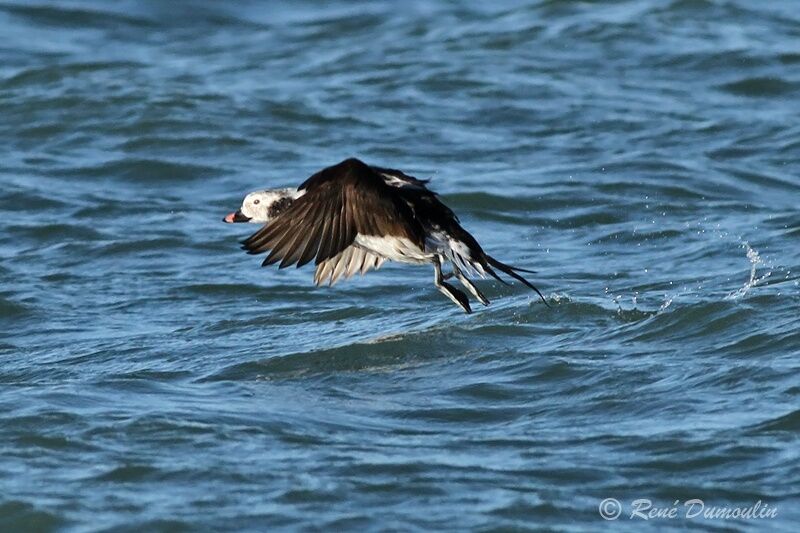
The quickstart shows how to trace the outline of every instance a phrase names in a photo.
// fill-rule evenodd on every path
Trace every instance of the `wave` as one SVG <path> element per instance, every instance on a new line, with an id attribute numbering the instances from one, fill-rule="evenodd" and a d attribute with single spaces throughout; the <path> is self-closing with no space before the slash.
<path id="1" fill-rule="evenodd" d="M 20 225 L 13 225 L 8 227 L 7 231 L 13 235 L 16 239 L 26 239 L 34 241 L 38 243 L 47 244 L 62 243 L 70 241 L 97 241 L 106 238 L 102 233 L 90 227 L 82 225 L 62 223 L 50 223 L 52 224 Z"/>
<path id="2" fill-rule="evenodd" d="M 798 409 L 751 426 L 747 429 L 748 433 L 757 435 L 770 434 L 785 434 L 788 436 L 796 435 L 800 428 L 800 409 Z"/>
<path id="3" fill-rule="evenodd" d="M 89 27 L 105 29 L 117 29 L 120 25 L 142 28 L 155 27 L 154 23 L 150 20 L 121 13 L 116 11 L 99 9 L 86 9 L 37 5 L 5 4 L 0 7 L 0 11 L 25 19 L 30 23 L 34 25 L 64 27 L 72 29 L 76 27 Z"/>
<path id="4" fill-rule="evenodd" d="M 0 79 L 0 89 L 10 90 L 30 86 L 38 86 L 56 83 L 86 74 L 98 72 L 121 75 L 120 71 L 134 71 L 147 67 L 143 64 L 131 61 L 97 61 L 93 62 L 73 62 L 54 65 L 49 65 L 45 67 L 32 67 L 24 69 L 4 79 Z M 126 76 L 134 73 L 121 73 Z"/>
<path id="5" fill-rule="evenodd" d="M 170 183 L 202 180 L 220 175 L 224 170 L 210 166 L 171 160 L 139 158 L 122 158 L 97 165 L 59 170 L 59 174 L 76 178 L 117 178 L 138 183 L 144 183 L 165 182 Z"/>
<path id="6" fill-rule="evenodd" d="M 43 510 L 39 507 L 28 502 L 14 499 L 8 499 L 0 504 L 0 527 L 4 529 L 15 530 L 19 527 L 24 529 L 33 528 L 43 531 L 50 531 L 65 528 L 70 523 L 62 516 L 52 512 Z"/>
<path id="7" fill-rule="evenodd" d="M 722 91 L 739 96 L 756 97 L 782 97 L 794 94 L 800 91 L 800 85 L 785 80 L 779 77 L 749 77 L 736 81 L 723 84 L 717 87 Z"/>
<path id="8" fill-rule="evenodd" d="M 159 150 L 176 149 L 207 150 L 224 150 L 231 147 L 237 147 L 251 145 L 253 141 L 244 137 L 228 135 L 194 135 L 190 134 L 181 136 L 153 135 L 138 136 L 124 141 L 117 147 L 121 150 L 136 152 L 143 150 L 155 149 Z"/>
<path id="9" fill-rule="evenodd" d="M 70 204 L 58 197 L 54 197 L 51 195 L 46 195 L 36 191 L 25 189 L 19 190 L 6 190 L 0 197 L 0 210 L 21 213 L 29 213 L 33 210 L 41 211 L 39 210 L 57 209 L 65 207 Z"/>
<path id="10" fill-rule="evenodd" d="M 33 313 L 33 309 L 26 305 L 14 301 L 6 297 L 0 296 L 0 320 L 22 317 Z"/>
<path id="11" fill-rule="evenodd" d="M 405 337 L 401 340 L 386 341 L 378 343 L 355 343 L 328 349 L 315 350 L 308 352 L 294 352 L 276 356 L 267 359 L 234 364 L 203 378 L 200 382 L 227 381 L 239 381 L 285 379 L 328 375 L 333 372 L 377 372 L 398 370 L 426 351 L 427 347 L 418 343 L 415 338 L 411 343 Z"/>

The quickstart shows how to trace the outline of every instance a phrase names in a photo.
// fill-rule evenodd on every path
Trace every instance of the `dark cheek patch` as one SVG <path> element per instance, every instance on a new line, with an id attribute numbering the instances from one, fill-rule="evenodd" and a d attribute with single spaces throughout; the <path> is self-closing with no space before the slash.
<path id="1" fill-rule="evenodd" d="M 286 210 L 292 203 L 292 198 L 285 197 L 273 202 L 270 206 L 268 210 L 268 217 L 274 217 L 278 215 L 282 212 Z"/>

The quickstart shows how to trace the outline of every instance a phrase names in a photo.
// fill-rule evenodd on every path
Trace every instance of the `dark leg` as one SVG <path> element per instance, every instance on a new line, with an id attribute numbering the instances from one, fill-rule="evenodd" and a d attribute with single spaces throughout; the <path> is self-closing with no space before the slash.
<path id="1" fill-rule="evenodd" d="M 446 296 L 459 306 L 467 313 L 471 313 L 470 305 L 467 296 L 461 291 L 455 288 L 443 280 L 443 275 L 441 269 L 441 263 L 438 256 L 434 258 L 435 276 L 435 286 Z"/>
<path id="2" fill-rule="evenodd" d="M 469 290 L 484 306 L 488 306 L 490 302 L 479 290 L 463 273 L 459 268 L 459 267 L 453 264 L 453 273 L 463 286 Z"/>

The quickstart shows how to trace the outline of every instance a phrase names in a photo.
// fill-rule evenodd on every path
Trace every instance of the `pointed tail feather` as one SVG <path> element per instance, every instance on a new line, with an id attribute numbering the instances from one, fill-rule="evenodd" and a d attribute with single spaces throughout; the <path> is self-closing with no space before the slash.
<path id="1" fill-rule="evenodd" d="M 535 274 L 538 273 L 538 272 L 534 270 L 526 269 L 518 267 L 509 267 L 518 272 L 523 272 L 531 274 Z"/>
<path id="2" fill-rule="evenodd" d="M 510 285 L 510 283 L 509 283 L 498 276 L 497 274 L 488 264 L 484 265 L 484 270 L 489 273 L 492 277 L 504 284 L 506 285 Z"/>
<path id="3" fill-rule="evenodd" d="M 488 264 L 497 269 L 516 279 L 536 292 L 547 307 L 551 307 L 550 306 L 540 291 L 532 284 L 515 271 L 531 272 L 531 271 L 513 267 L 505 264 L 493 258 L 487 254 L 483 254 Z M 499 279 L 497 275 L 490 270 L 488 270 L 490 274 Z"/>

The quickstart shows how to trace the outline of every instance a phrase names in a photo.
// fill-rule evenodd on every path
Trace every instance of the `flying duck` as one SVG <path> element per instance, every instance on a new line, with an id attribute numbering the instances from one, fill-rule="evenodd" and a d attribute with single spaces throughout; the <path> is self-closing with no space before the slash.
<path id="1" fill-rule="evenodd" d="M 509 275 L 532 289 L 548 305 L 541 292 L 517 272 L 534 272 L 502 263 L 485 253 L 474 237 L 461 226 L 457 217 L 426 185 L 427 181 L 410 176 L 399 170 L 370 166 L 354 157 L 317 172 L 296 188 L 271 189 L 252 192 L 245 197 L 240 208 L 224 217 L 226 223 L 250 222 L 266 224 L 243 242 L 241 247 L 252 255 L 269 252 L 262 267 L 279 262 L 279 269 L 295 264 L 298 268 L 314 260 L 316 267 L 314 284 L 334 284 L 341 278 L 379 268 L 387 260 L 413 264 L 432 264 L 435 271 L 434 284 L 441 292 L 467 313 L 471 312 L 469 300 L 465 293 L 445 281 L 454 276 L 482 305 L 489 305 L 489 301 L 467 276 L 488 274 L 502 282 L 495 269 Z M 442 266 L 448 260 L 453 271 L 443 275 Z"/>

